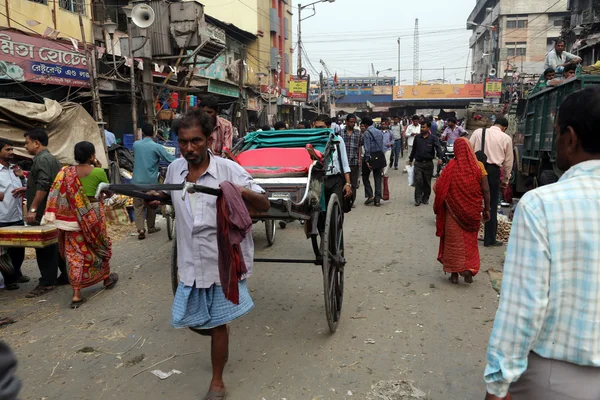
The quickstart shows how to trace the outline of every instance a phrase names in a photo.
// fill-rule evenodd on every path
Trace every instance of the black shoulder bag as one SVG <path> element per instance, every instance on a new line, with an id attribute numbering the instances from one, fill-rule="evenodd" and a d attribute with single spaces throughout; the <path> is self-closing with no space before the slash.
<path id="1" fill-rule="evenodd" d="M 386 161 L 384 153 L 379 145 L 376 141 L 373 134 L 369 130 L 369 133 L 373 141 L 373 142 L 377 143 L 378 147 L 380 147 L 380 151 L 371 151 L 370 155 L 370 159 L 368 161 L 372 169 L 382 169 L 386 167 L 387 161 Z"/>
<path id="2" fill-rule="evenodd" d="M 484 164 L 484 167 L 487 162 L 488 158 L 484 151 L 485 151 L 485 142 L 486 128 L 483 128 L 481 150 L 480 150 L 475 153 L 477 160 Z"/>

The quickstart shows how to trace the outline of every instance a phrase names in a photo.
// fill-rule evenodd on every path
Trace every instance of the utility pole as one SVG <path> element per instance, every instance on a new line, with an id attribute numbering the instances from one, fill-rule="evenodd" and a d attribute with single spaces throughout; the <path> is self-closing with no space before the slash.
<path id="1" fill-rule="evenodd" d="M 401 39 L 399 36 L 397 40 L 398 46 L 398 75 L 397 73 L 398 79 L 398 83 L 396 84 L 400 85 L 401 79 Z"/>
<path id="2" fill-rule="evenodd" d="M 244 137 L 246 133 L 246 105 L 244 101 L 244 96 L 243 92 L 244 86 L 244 61 L 246 58 L 246 48 L 242 47 L 241 58 L 239 64 L 239 111 L 240 115 L 238 125 L 238 137 Z"/>
<path id="3" fill-rule="evenodd" d="M 86 54 L 86 58 L 88 66 L 88 72 L 90 76 L 90 88 L 92 93 L 93 105 L 93 115 L 98 125 L 105 153 L 108 159 L 104 129 L 104 122 L 97 79 L 95 47 L 92 43 L 92 48 L 90 51 L 87 47 L 85 32 L 82 15 L 83 14 L 79 13 L 79 21 L 81 32 L 82 45 Z"/>
<path id="4" fill-rule="evenodd" d="M 419 70 L 419 36 L 418 17 L 415 21 L 414 41 L 413 68 L 413 85 L 417 84 L 418 79 L 419 75 L 418 76 Z M 422 76 L 422 70 L 421 73 Z"/>
<path id="5" fill-rule="evenodd" d="M 302 6 L 301 4 L 298 4 L 298 42 L 297 46 L 298 56 L 298 61 L 297 66 L 299 72 L 302 68 L 302 41 L 301 37 L 302 35 L 301 24 L 302 20 L 301 16 Z"/>
<path id="6" fill-rule="evenodd" d="M 445 84 L 446 81 L 445 76 L 445 66 L 443 66 L 443 82 L 441 83 Z"/>
<path id="7" fill-rule="evenodd" d="M 133 56 L 132 24 L 130 14 L 127 18 L 128 40 L 131 63 L 130 68 L 130 89 L 131 105 L 132 121 L 133 119 L 132 128 L 133 128 L 132 133 L 134 136 L 134 140 L 142 139 L 138 135 L 138 115 L 135 78 L 135 60 Z"/>

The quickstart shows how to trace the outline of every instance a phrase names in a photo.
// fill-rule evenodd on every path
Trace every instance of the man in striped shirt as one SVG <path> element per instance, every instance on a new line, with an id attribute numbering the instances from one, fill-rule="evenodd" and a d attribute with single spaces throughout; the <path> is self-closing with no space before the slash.
<path id="1" fill-rule="evenodd" d="M 211 150 L 214 155 L 221 156 L 223 149 L 227 148 L 231 150 L 233 141 L 233 127 L 230 121 L 218 116 L 219 106 L 218 100 L 215 96 L 209 95 L 202 98 L 199 107 L 203 109 L 211 118 L 214 129 L 212 133 L 212 143 Z"/>
<path id="2" fill-rule="evenodd" d="M 509 391 L 513 400 L 577 400 L 600 399 L 600 136 L 597 131 L 600 121 L 600 87 L 588 87 L 566 98 L 558 112 L 556 131 L 557 166 L 566 172 L 557 183 L 528 192 L 521 200 L 517 208 L 507 252 L 500 302 L 489 344 L 485 374 L 488 400 L 504 399 Z"/>

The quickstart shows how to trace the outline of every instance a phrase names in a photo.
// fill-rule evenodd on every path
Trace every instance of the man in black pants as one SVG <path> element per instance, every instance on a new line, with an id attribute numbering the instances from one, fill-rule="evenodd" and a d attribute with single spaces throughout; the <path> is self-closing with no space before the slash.
<path id="1" fill-rule="evenodd" d="M 371 153 L 380 152 L 385 152 L 383 141 L 383 132 L 377 129 L 373 125 L 373 121 L 371 117 L 368 116 L 362 119 L 362 123 L 367 127 L 367 129 L 363 137 L 365 151 L 365 155 L 362 166 L 362 178 L 365 189 L 366 205 L 373 203 L 376 207 L 380 207 L 380 203 L 382 196 L 382 186 L 383 168 L 376 168 L 372 165 L 371 158 Z M 374 193 L 369 179 L 372 171 L 373 175 L 375 191 Z"/>
<path id="2" fill-rule="evenodd" d="M 49 191 L 60 168 L 60 162 L 47 150 L 48 136 L 44 129 L 33 129 L 24 134 L 26 142 L 25 147 L 29 154 L 34 156 L 26 191 L 27 206 L 28 210 L 24 220 L 30 225 L 39 225 L 44 214 Z M 41 275 L 38 286 L 25 297 L 35 297 L 40 296 L 54 289 L 58 282 L 57 277 L 59 267 L 63 277 L 67 277 L 66 269 L 64 263 L 59 263 L 58 244 L 36 249 L 36 258 Z"/>
<path id="3" fill-rule="evenodd" d="M 507 130 L 509 123 L 507 119 L 501 116 L 496 118 L 494 126 L 485 130 L 485 147 L 484 152 L 487 157 L 487 161 L 485 167 L 488 174 L 488 180 L 490 188 L 490 220 L 485 225 L 484 246 L 503 246 L 502 242 L 496 240 L 497 230 L 497 211 L 500 194 L 508 185 L 512 171 L 514 157 L 513 150 L 512 139 L 504 132 Z M 476 152 L 482 150 L 482 145 L 483 129 L 479 129 L 472 133 L 470 140 L 473 148 Z M 501 182 L 501 168 L 504 174 Z"/>
<path id="4" fill-rule="evenodd" d="M 351 172 L 350 173 L 352 188 L 352 206 L 354 209 L 357 192 L 359 187 L 359 179 L 360 169 L 359 165 L 360 155 L 360 149 L 362 145 L 362 137 L 360 131 L 356 126 L 357 119 L 354 114 L 349 114 L 346 118 L 346 126 L 343 134 L 343 138 L 346 148 L 346 152 Z"/>
<path id="5" fill-rule="evenodd" d="M 442 151 L 439 139 L 436 135 L 431 134 L 430 130 L 432 121 L 428 121 L 421 126 L 421 134 L 415 137 L 411 153 L 409 157 L 409 165 L 412 165 L 414 160 L 415 206 L 419 206 L 422 204 L 428 204 L 431 193 L 431 181 L 433 177 L 434 167 L 433 160 L 437 153 L 438 165 L 442 165 Z"/>

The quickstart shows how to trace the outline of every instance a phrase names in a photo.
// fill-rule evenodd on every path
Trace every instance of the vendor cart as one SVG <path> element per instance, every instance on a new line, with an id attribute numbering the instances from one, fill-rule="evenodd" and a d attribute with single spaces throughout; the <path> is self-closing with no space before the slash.
<path id="1" fill-rule="evenodd" d="M 270 210 L 264 213 L 249 209 L 250 217 L 255 221 L 264 221 L 274 224 L 278 220 L 294 220 L 304 221 L 305 236 L 311 241 L 314 259 L 296 259 L 278 258 L 274 259 L 256 258 L 255 262 L 307 264 L 321 265 L 323 275 L 325 310 L 327 321 L 331 331 L 336 332 L 340 320 L 343 298 L 345 257 L 344 250 L 343 223 L 344 219 L 341 202 L 337 195 L 332 194 L 328 202 L 325 202 L 324 181 L 327 170 L 331 167 L 335 149 L 340 144 L 332 130 L 326 129 L 308 130 L 276 131 L 255 132 L 248 135 L 235 146 L 228 154 L 252 175 L 255 183 L 259 185 L 266 191 L 271 205 Z M 145 198 L 149 198 L 141 192 L 159 189 L 157 185 L 104 185 L 101 189 Z M 162 185 L 161 190 L 183 190 L 184 196 L 187 191 L 219 195 L 219 189 L 203 187 L 189 183 L 182 185 Z M 173 244 L 171 281 L 174 293 L 179 283 L 177 264 L 177 246 L 175 240 Z"/>

